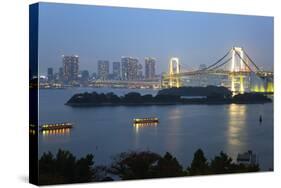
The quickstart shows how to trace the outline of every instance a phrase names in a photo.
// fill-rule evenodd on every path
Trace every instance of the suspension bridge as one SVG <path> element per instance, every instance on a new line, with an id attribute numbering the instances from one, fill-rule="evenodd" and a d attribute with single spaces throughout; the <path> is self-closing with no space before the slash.
<path id="1" fill-rule="evenodd" d="M 161 83 L 162 87 L 166 88 L 186 86 L 199 86 L 214 85 L 223 86 L 229 88 L 232 92 L 236 93 L 253 92 L 266 92 L 273 93 L 273 71 L 263 71 L 250 57 L 243 48 L 239 47 L 233 47 L 222 57 L 212 64 L 203 68 L 194 71 L 190 71 L 182 70 L 182 64 L 180 64 L 179 59 L 175 57 L 172 57 L 169 62 L 169 68 L 168 73 L 163 75 Z M 196 83 L 191 83 L 195 81 Z M 200 83 L 197 82 L 203 81 Z"/>

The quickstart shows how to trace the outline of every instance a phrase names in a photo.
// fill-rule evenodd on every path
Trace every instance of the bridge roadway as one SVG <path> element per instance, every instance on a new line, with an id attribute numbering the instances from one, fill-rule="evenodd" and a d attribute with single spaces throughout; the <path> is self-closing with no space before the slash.
<path id="1" fill-rule="evenodd" d="M 97 85 L 111 85 L 118 86 L 116 85 L 124 86 L 128 86 L 128 85 L 132 86 L 141 87 L 141 86 L 148 87 L 160 87 L 161 83 L 161 81 L 151 80 L 153 81 L 149 80 L 145 81 L 146 80 L 94 80 L 96 81 L 91 81 L 90 84 Z"/>
<path id="2" fill-rule="evenodd" d="M 210 75 L 208 74 L 217 75 L 227 75 L 229 76 L 248 75 L 252 72 L 248 71 L 235 71 L 221 70 L 217 70 L 209 71 L 211 70 L 206 71 L 202 71 L 198 70 L 199 71 L 194 71 L 184 72 L 176 73 L 171 75 L 167 75 L 164 77 L 169 78 L 179 78 L 187 76 L 205 75 Z M 273 78 L 273 72 L 267 71 L 261 71 L 254 73 L 258 76 L 262 78 Z"/>

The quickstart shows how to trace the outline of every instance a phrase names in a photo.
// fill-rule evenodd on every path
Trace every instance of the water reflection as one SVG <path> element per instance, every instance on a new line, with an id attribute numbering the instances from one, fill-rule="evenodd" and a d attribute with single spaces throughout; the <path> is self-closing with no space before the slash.
<path id="1" fill-rule="evenodd" d="M 63 129 L 49 130 L 43 130 L 42 132 L 43 136 L 59 135 L 69 135 L 70 133 L 70 128 L 65 128 Z"/>
<path id="2" fill-rule="evenodd" d="M 183 110 L 181 106 L 175 106 L 170 109 L 168 114 L 166 115 L 167 119 L 168 126 L 166 130 L 167 130 L 168 134 L 165 135 L 165 141 L 164 139 L 165 146 L 167 149 L 167 151 L 178 151 L 182 143 L 180 142 L 183 132 L 182 132 L 184 125 L 183 120 L 185 115 Z M 185 111 L 185 113 L 189 113 L 187 112 Z"/>
<path id="3" fill-rule="evenodd" d="M 62 128 L 64 129 L 48 130 L 43 130 L 42 133 L 42 137 L 44 142 L 68 142 L 70 138 L 70 128 Z"/>
<path id="4" fill-rule="evenodd" d="M 137 135 L 139 133 L 139 129 L 147 127 L 157 127 L 158 125 L 159 124 L 155 122 L 153 123 L 133 123 L 134 129 Z"/>
<path id="5" fill-rule="evenodd" d="M 134 142 L 135 148 L 139 148 L 139 147 L 144 144 L 142 143 L 146 141 L 141 139 L 143 134 L 140 134 L 141 129 L 143 131 L 147 131 L 146 133 L 142 132 L 146 135 L 151 133 L 152 131 L 153 137 L 157 136 L 157 132 L 158 126 L 159 123 L 155 122 L 151 123 L 133 123 L 133 125 L 135 136 L 134 136 L 135 141 Z"/>
<path id="6" fill-rule="evenodd" d="M 247 107 L 248 106 L 244 105 L 231 104 L 228 108 L 228 121 L 227 140 L 227 147 L 228 153 L 235 153 L 246 150 L 247 149 L 245 143 L 246 143 L 245 139 L 247 138 L 247 132 L 246 125 L 247 127 L 246 121 L 247 111 Z"/>

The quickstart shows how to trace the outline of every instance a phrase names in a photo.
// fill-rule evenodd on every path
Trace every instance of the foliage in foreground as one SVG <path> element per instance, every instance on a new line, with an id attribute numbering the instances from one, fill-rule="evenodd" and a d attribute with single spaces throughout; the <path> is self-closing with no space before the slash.
<path id="1" fill-rule="evenodd" d="M 93 180 L 95 175 L 93 167 L 94 163 L 93 160 L 94 156 L 90 154 L 83 158 L 77 159 L 68 151 L 59 150 L 55 156 L 49 152 L 43 154 L 39 161 L 39 184 L 50 184 L 71 183 L 75 183 L 88 182 Z"/>
<path id="2" fill-rule="evenodd" d="M 121 153 L 115 156 L 111 165 L 107 167 L 105 166 L 98 166 L 94 165 L 94 155 L 89 154 L 84 157 L 77 159 L 68 151 L 59 150 L 55 156 L 49 152 L 43 154 L 39 161 L 39 183 L 42 185 L 68 183 L 78 183 L 96 181 L 113 181 L 112 176 L 116 176 L 123 180 L 157 178 L 169 177 L 192 176 L 197 175 L 220 174 L 232 173 L 255 172 L 259 171 L 259 165 L 247 165 L 234 163 L 232 159 L 227 154 L 222 152 L 209 161 L 205 158 L 203 150 L 199 149 L 194 154 L 191 164 L 185 170 L 180 164 L 177 159 L 167 152 L 163 156 L 149 151 L 135 152 L 134 151 Z"/>

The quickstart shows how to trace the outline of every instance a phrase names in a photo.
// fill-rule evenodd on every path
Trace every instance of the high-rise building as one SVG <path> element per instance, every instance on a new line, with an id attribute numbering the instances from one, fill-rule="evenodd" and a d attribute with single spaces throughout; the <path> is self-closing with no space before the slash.
<path id="1" fill-rule="evenodd" d="M 47 72 L 48 81 L 51 82 L 54 80 L 54 75 L 53 68 L 49 68 L 48 67 Z"/>
<path id="2" fill-rule="evenodd" d="M 78 80 L 79 64 L 79 57 L 77 55 L 71 56 L 64 56 L 63 54 L 63 71 L 64 81 L 67 83 L 72 83 Z"/>
<path id="3" fill-rule="evenodd" d="M 113 62 L 113 79 L 118 80 L 120 80 L 121 76 L 120 74 L 121 72 L 120 62 Z"/>
<path id="4" fill-rule="evenodd" d="M 137 68 L 138 66 L 137 75 L 137 79 L 139 80 L 143 80 L 143 70 L 142 72 L 143 68 L 142 64 L 138 64 Z"/>
<path id="5" fill-rule="evenodd" d="M 154 58 L 149 57 L 145 58 L 145 79 L 151 79 L 155 78 L 155 66 L 156 62 L 155 58 Z"/>
<path id="6" fill-rule="evenodd" d="M 83 70 L 81 73 L 81 81 L 83 81 L 84 82 L 89 80 L 90 76 L 89 71 L 87 70 Z"/>
<path id="7" fill-rule="evenodd" d="M 87 70 L 83 70 L 82 72 L 81 70 L 80 84 L 82 84 L 84 86 L 88 86 L 90 77 L 89 71 Z"/>
<path id="8" fill-rule="evenodd" d="M 63 82 L 64 78 L 64 74 L 63 67 L 60 67 L 59 69 L 58 78 L 59 82 Z"/>
<path id="9" fill-rule="evenodd" d="M 137 58 L 129 57 L 123 57 L 121 58 L 122 70 L 122 80 L 137 80 L 138 78 L 138 60 Z"/>
<path id="10" fill-rule="evenodd" d="M 109 61 L 105 60 L 99 60 L 98 63 L 98 78 L 102 80 L 107 80 L 109 76 Z"/>

